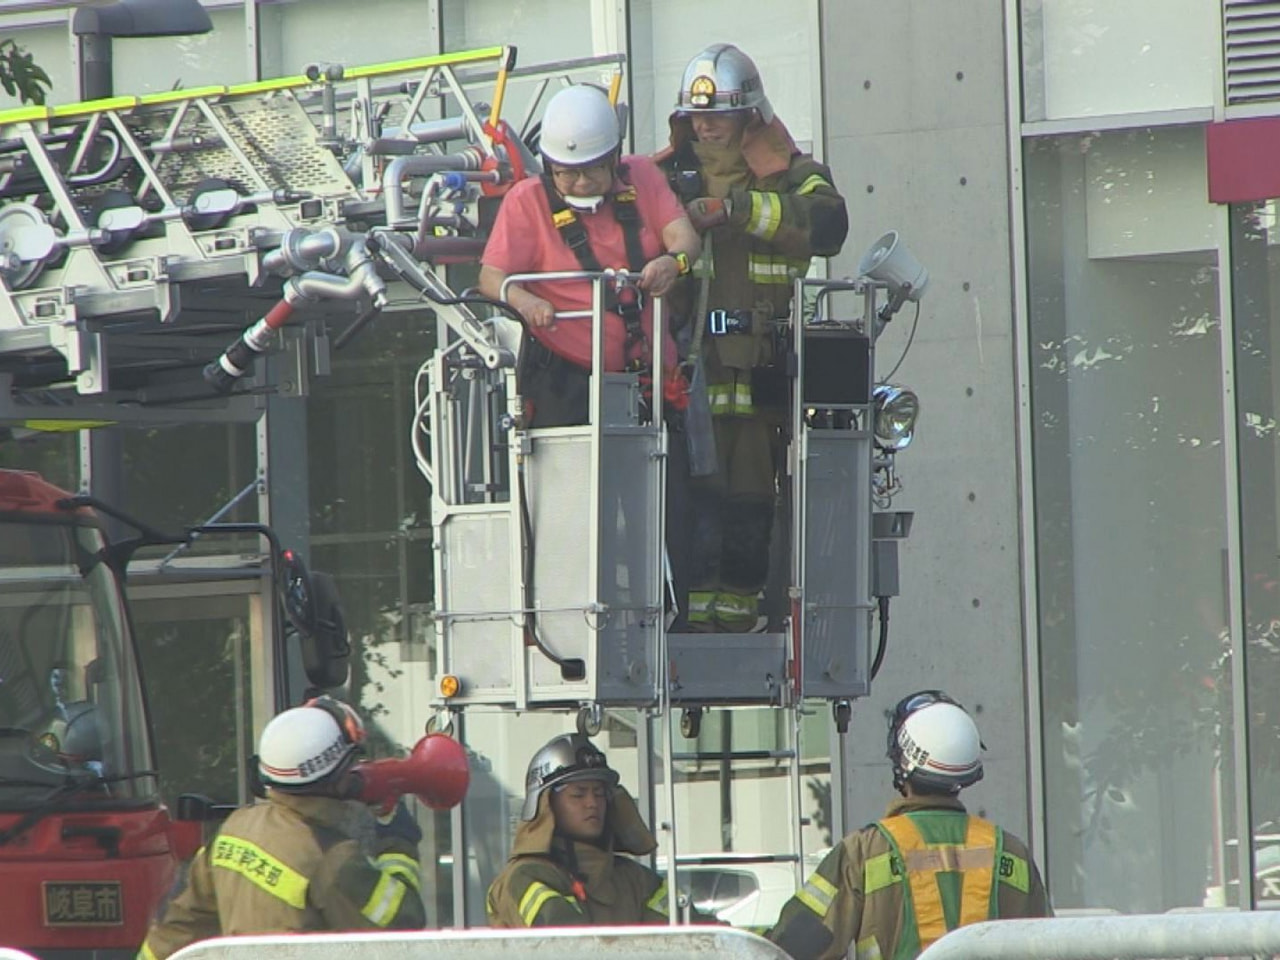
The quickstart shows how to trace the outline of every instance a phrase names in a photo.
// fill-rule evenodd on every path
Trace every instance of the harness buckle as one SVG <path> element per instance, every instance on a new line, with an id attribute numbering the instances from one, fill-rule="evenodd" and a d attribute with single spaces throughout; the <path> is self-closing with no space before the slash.
<path id="1" fill-rule="evenodd" d="M 626 281 L 617 281 L 614 286 L 614 300 L 616 312 L 625 319 L 631 317 L 638 319 L 643 310 L 643 294 L 633 283 Z"/>
<path id="2" fill-rule="evenodd" d="M 750 311 L 738 310 L 715 309 L 709 311 L 707 316 L 708 334 L 715 336 L 720 336 L 734 334 L 748 334 L 752 332 L 753 322 Z"/>

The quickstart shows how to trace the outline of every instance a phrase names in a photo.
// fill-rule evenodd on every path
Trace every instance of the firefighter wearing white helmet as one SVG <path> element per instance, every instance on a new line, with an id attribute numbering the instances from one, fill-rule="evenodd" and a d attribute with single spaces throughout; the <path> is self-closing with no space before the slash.
<path id="1" fill-rule="evenodd" d="M 418 858 L 421 830 L 402 803 L 384 824 L 354 798 L 359 782 L 350 772 L 363 751 L 366 729 L 351 706 L 329 697 L 319 697 L 274 716 L 261 733 L 257 764 L 266 799 L 233 812 L 212 840 L 194 856 L 185 887 L 150 930 L 138 960 L 161 960 L 194 941 L 217 936 L 357 929 L 419 929 L 425 925 Z"/>
<path id="2" fill-rule="evenodd" d="M 652 298 L 667 294 L 680 276 L 688 274 L 702 247 L 697 234 L 663 174 L 649 157 L 620 155 L 622 134 L 616 109 L 603 90 L 590 84 L 563 88 L 547 103 L 538 137 L 544 172 L 514 184 L 503 198 L 483 255 L 478 287 L 490 297 L 502 296 L 505 280 L 513 274 L 598 272 L 625 269 L 636 281 L 619 289 L 607 286 L 603 333 L 605 369 L 611 372 L 647 372 L 657 360 L 666 367 L 664 411 L 674 428 L 688 394 L 679 388 L 676 344 L 669 331 L 654 343 Z M 591 282 L 584 280 L 522 282 L 508 286 L 504 296 L 525 321 L 526 328 L 517 368 L 517 388 L 523 400 L 524 426 L 549 427 L 587 424 L 590 410 L 590 371 L 593 365 L 593 323 L 579 318 L 557 323 L 557 316 L 570 312 L 589 317 L 593 306 Z M 685 609 L 687 464 L 683 444 L 672 443 L 667 460 L 667 544 L 680 610 Z"/>
<path id="3" fill-rule="evenodd" d="M 618 114 L 606 95 L 599 88 L 589 85 L 577 85 L 566 88 L 551 99 L 544 114 L 540 130 L 539 149 L 545 160 L 569 167 L 592 163 L 617 154 L 621 143 L 621 131 Z"/>
<path id="4" fill-rule="evenodd" d="M 544 174 L 517 182 L 504 196 L 482 258 L 479 289 L 488 296 L 499 296 L 506 277 L 517 274 L 625 269 L 639 278 L 636 285 L 641 295 L 664 295 L 698 255 L 701 243 L 661 172 L 647 157 L 620 156 L 622 133 L 615 107 L 601 88 L 585 84 L 563 88 L 549 100 L 542 119 L 538 139 Z M 578 321 L 557 323 L 557 313 L 591 310 L 592 290 L 589 281 L 513 283 L 505 296 L 526 322 L 528 332 L 517 371 L 517 384 L 526 402 L 526 417 L 533 426 L 559 426 L 586 423 L 588 379 L 592 360 L 592 323 Z M 668 337 L 662 345 L 652 344 L 652 309 L 646 297 L 611 300 L 605 320 L 605 365 L 615 372 L 648 366 L 657 349 L 675 365 L 675 343 Z"/>
<path id="5" fill-rule="evenodd" d="M 772 531 L 789 396 L 788 358 L 782 355 L 794 281 L 807 273 L 812 259 L 839 253 L 848 231 L 847 209 L 828 168 L 800 151 L 767 97 L 759 71 L 749 56 L 732 44 L 715 43 L 694 55 L 684 70 L 670 124 L 670 146 L 658 157 L 704 242 L 703 269 L 679 291 L 687 321 L 682 331 L 690 366 L 704 365 L 718 457 L 718 470 L 694 483 L 690 611 L 692 629 L 708 632 L 748 632 L 770 624 L 776 631 L 785 600 L 761 610 L 758 600 L 769 578 Z M 785 552 L 776 553 L 785 566 Z"/>
<path id="6" fill-rule="evenodd" d="M 981 740 L 976 724 L 962 706 L 942 691 L 924 690 L 901 699 L 890 718 L 888 749 L 895 787 L 902 796 L 890 805 L 884 819 L 849 835 L 834 847 L 794 898 L 786 904 L 769 938 L 798 960 L 842 957 L 846 954 L 890 960 L 911 960 L 952 928 L 985 920 L 1051 916 L 1051 911 L 1040 875 L 1025 844 L 1015 835 L 982 818 L 967 813 L 957 794 L 982 779 Z"/>

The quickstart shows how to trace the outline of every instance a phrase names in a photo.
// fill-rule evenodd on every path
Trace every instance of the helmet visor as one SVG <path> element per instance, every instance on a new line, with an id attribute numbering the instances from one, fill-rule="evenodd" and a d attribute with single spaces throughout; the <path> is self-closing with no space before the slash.
<path id="1" fill-rule="evenodd" d="M 900 701 L 895 708 L 893 718 L 894 725 L 899 724 L 914 712 L 927 706 L 938 703 L 945 703 L 960 706 L 958 702 L 945 693 L 939 690 L 926 690 L 908 696 Z"/>
<path id="2" fill-rule="evenodd" d="M 364 742 L 366 734 L 363 724 L 355 710 L 348 705 L 326 695 L 309 699 L 304 705 L 324 710 L 337 724 L 348 744 L 359 745 Z"/>

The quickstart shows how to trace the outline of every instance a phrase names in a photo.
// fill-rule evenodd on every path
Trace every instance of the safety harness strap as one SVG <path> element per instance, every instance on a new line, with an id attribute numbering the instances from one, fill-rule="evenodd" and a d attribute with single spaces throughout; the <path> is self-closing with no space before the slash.
<path id="1" fill-rule="evenodd" d="M 541 179 L 551 212 L 552 223 L 585 272 L 601 273 L 603 268 L 592 247 L 584 224 L 555 187 L 552 177 L 544 173 Z M 622 230 L 629 270 L 634 273 L 641 272 L 645 264 L 636 189 L 625 181 L 625 167 L 620 166 L 618 172 L 624 183 L 624 187 L 610 195 L 608 205 Z M 617 313 L 622 318 L 626 331 L 625 355 L 633 369 L 640 369 L 648 364 L 648 342 L 642 327 L 642 304 L 637 290 L 629 286 L 618 292 L 608 291 L 606 308 Z"/>

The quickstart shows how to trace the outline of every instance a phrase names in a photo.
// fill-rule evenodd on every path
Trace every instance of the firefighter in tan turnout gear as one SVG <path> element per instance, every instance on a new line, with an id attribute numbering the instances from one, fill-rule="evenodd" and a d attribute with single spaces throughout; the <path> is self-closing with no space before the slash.
<path id="1" fill-rule="evenodd" d="M 681 292 L 689 307 L 685 338 L 690 365 L 704 364 L 719 467 L 714 475 L 695 482 L 690 514 L 693 519 L 689 623 L 695 631 L 746 632 L 757 628 L 758 598 L 768 578 L 770 546 L 789 385 L 787 359 L 781 351 L 795 278 L 805 276 L 813 256 L 833 256 L 840 251 L 848 229 L 846 209 L 828 168 L 800 152 L 766 97 L 755 63 L 736 46 L 720 43 L 707 48 L 689 60 L 670 122 L 670 146 L 658 159 L 704 241 L 702 259 Z"/>
<path id="2" fill-rule="evenodd" d="M 161 960 L 195 940 L 224 935 L 368 929 L 417 929 L 426 925 L 417 855 L 422 832 L 401 802 L 386 823 L 377 820 L 365 805 L 349 799 L 358 787 L 351 773 L 366 733 L 358 716 L 348 705 L 324 696 L 279 714 L 268 723 L 260 738 L 258 764 L 268 799 L 235 811 L 192 862 L 187 883 L 149 933 L 139 955 L 140 960 Z"/>
<path id="3" fill-rule="evenodd" d="M 848 836 L 829 853 L 794 898 L 786 904 L 769 938 L 798 960 L 849 956 L 862 960 L 910 960 L 952 928 L 989 919 L 1051 916 L 1040 875 L 1023 841 L 984 819 L 967 814 L 956 794 L 982 778 L 981 743 L 977 727 L 964 709 L 940 691 L 921 691 L 898 702 L 891 720 L 888 749 L 894 772 L 894 784 L 904 797 L 891 804 L 884 819 Z"/>
<path id="4" fill-rule="evenodd" d="M 654 851 L 658 843 L 644 823 L 632 798 L 619 784 L 619 775 L 608 767 L 606 756 L 581 734 L 556 736 L 531 759 L 526 778 L 526 798 L 507 866 L 488 889 L 487 906 L 490 926 L 507 928 L 653 924 L 668 924 L 668 890 L 662 876 L 624 854 L 645 855 Z"/>

